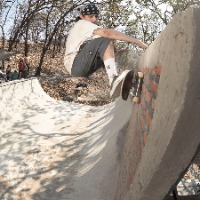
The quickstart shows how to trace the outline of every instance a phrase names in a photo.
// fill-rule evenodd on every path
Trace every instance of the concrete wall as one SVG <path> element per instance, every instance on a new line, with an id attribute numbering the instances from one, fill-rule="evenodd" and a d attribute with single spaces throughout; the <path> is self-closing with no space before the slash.
<path id="1" fill-rule="evenodd" d="M 145 52 L 140 60 L 139 67 L 145 74 L 141 104 L 135 105 L 132 115 L 123 151 L 123 158 L 120 171 L 118 185 L 116 192 L 115 200 L 162 200 L 169 191 L 173 189 L 172 186 L 180 178 L 187 168 L 196 152 L 199 145 L 200 137 L 200 39 L 200 8 L 191 8 L 186 11 L 175 15 L 174 17 L 165 29 L 150 46 L 148 50 Z"/>

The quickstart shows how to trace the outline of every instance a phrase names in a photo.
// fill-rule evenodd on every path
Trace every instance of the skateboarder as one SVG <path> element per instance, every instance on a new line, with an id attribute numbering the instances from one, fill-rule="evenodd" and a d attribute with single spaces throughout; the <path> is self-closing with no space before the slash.
<path id="1" fill-rule="evenodd" d="M 134 43 L 144 49 L 148 48 L 148 45 L 133 37 L 131 37 L 118 31 L 101 27 L 96 24 L 97 19 L 99 14 L 99 10 L 97 6 L 93 3 L 89 3 L 78 8 L 79 16 L 77 17 L 77 21 L 74 26 L 70 31 L 67 39 L 65 52 L 64 63 L 66 68 L 73 77 L 87 77 L 101 67 L 105 67 L 108 76 L 109 82 L 111 89 L 111 94 L 114 87 L 115 83 L 118 83 L 120 79 L 120 75 L 118 73 L 117 66 L 115 61 L 115 57 L 114 48 L 112 40 L 119 40 Z"/>

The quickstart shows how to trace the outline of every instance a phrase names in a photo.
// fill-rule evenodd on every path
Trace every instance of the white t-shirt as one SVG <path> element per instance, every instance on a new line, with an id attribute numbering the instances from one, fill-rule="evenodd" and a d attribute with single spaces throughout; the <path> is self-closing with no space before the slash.
<path id="1" fill-rule="evenodd" d="M 84 41 L 93 39 L 101 37 L 97 35 L 92 34 L 94 33 L 92 32 L 98 28 L 102 28 L 91 22 L 84 20 L 79 20 L 70 31 L 67 39 L 65 52 L 64 61 L 65 68 L 67 69 L 70 74 L 71 74 L 71 70 L 73 63 L 75 57 L 81 45 Z"/>

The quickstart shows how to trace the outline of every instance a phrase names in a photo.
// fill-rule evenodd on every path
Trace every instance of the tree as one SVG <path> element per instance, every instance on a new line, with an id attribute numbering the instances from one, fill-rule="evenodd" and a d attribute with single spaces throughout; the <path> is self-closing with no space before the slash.
<path id="1" fill-rule="evenodd" d="M 46 20 L 46 24 L 44 40 L 43 44 L 42 51 L 40 58 L 39 66 L 37 67 L 36 74 L 34 75 L 38 76 L 40 75 L 43 62 L 45 54 L 50 46 L 58 31 L 64 20 L 67 15 L 71 13 L 77 5 L 72 2 L 63 2 L 62 6 L 61 8 L 60 2 L 56 1 L 58 2 L 53 2 L 51 6 L 47 11 Z M 67 25 L 70 22 L 66 22 Z"/>
<path id="2" fill-rule="evenodd" d="M 28 0 L 28 3 L 23 4 L 19 3 L 19 11 L 18 15 L 16 14 L 15 22 L 14 25 L 10 38 L 9 46 L 9 50 L 12 50 L 15 43 L 23 37 L 27 39 L 26 35 L 23 35 L 26 33 L 27 35 L 30 24 L 31 21 L 34 20 L 35 15 L 40 11 L 44 9 L 48 8 L 48 3 L 45 2 L 47 1 L 39 0 Z M 25 49 L 27 49 L 26 47 Z"/>
<path id="3" fill-rule="evenodd" d="M 64 44 L 69 30 L 74 24 L 74 11 L 76 7 L 84 3 L 86 1 L 76 0 L 24 0 L 22 3 L 17 0 L 6 1 L 0 0 L 0 17 L 2 22 L 0 25 L 2 34 L 4 39 L 4 26 L 7 21 L 7 17 L 10 9 L 15 7 L 15 11 L 13 27 L 11 27 L 9 47 L 9 50 L 13 50 L 17 45 L 20 40 L 24 40 L 24 55 L 27 56 L 29 52 L 28 40 L 30 40 L 37 43 L 42 41 L 41 53 L 38 67 L 35 75 L 40 75 L 45 55 L 48 50 L 52 47 L 52 56 L 56 56 L 56 50 L 60 51 Z M 198 4 L 198 0 L 190 0 L 186 1 L 182 0 L 173 0 L 169 1 L 163 0 L 155 0 L 157 1 L 149 0 L 138 0 L 134 1 L 128 0 L 103 0 L 97 2 L 101 12 L 100 13 L 99 24 L 108 28 L 114 28 L 148 43 L 151 43 L 164 28 L 171 19 L 175 13 L 184 10 L 190 6 Z M 117 49 L 122 51 L 130 49 L 135 49 L 136 52 L 141 50 L 132 44 L 120 42 L 116 42 Z"/>
<path id="4" fill-rule="evenodd" d="M 146 40 L 153 41 L 155 38 L 163 29 L 177 12 L 179 12 L 183 11 L 192 6 L 199 4 L 199 0 L 186 0 L 188 1 L 182 0 L 172 0 L 168 1 L 164 0 L 156 0 L 158 1 L 150 0 L 144 0 L 146 1 L 140 0 L 136 0 L 136 7 L 135 7 L 137 11 L 135 13 L 137 19 L 139 19 L 138 24 L 144 24 L 142 28 L 146 28 L 147 37 Z M 154 37 L 150 37 L 151 34 Z"/>

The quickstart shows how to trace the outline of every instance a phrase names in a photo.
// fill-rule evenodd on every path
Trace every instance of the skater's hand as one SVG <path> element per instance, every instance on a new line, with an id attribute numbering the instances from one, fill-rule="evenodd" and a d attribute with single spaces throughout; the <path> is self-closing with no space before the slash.
<path id="1" fill-rule="evenodd" d="M 147 49 L 148 47 L 147 43 L 146 45 L 145 43 L 142 48 Z"/>
<path id="2" fill-rule="evenodd" d="M 148 48 L 148 45 L 140 41 L 140 44 L 139 44 L 141 48 L 146 49 Z"/>

